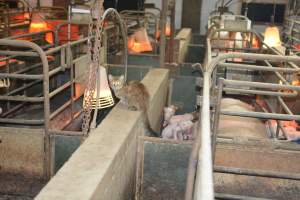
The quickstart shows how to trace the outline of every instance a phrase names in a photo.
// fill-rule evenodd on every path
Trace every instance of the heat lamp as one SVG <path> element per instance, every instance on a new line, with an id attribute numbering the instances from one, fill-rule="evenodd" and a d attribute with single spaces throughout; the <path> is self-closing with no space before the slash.
<path id="1" fill-rule="evenodd" d="M 133 35 L 131 35 L 128 39 L 128 49 L 135 53 L 148 52 L 152 51 L 153 49 L 151 44 L 147 33 L 145 28 L 139 28 L 139 29 L 135 31 Z"/>
<path id="2" fill-rule="evenodd" d="M 279 29 L 277 26 L 275 26 L 274 20 L 275 22 L 276 8 L 275 0 L 273 0 L 273 15 L 271 17 L 271 25 L 266 28 L 264 36 L 264 43 L 269 47 L 277 47 L 281 46 L 281 43 Z"/>
<path id="3" fill-rule="evenodd" d="M 31 24 L 30 22 L 29 32 L 32 33 L 45 31 L 49 30 L 49 28 L 46 22 L 43 17 L 43 14 L 39 12 L 34 12 L 32 15 Z M 45 34 L 45 40 L 50 43 L 53 44 L 54 38 L 53 40 L 53 36 L 51 32 Z"/>
<path id="4" fill-rule="evenodd" d="M 279 31 L 278 27 L 274 26 L 270 26 L 266 28 L 264 36 L 264 42 L 267 46 L 272 47 L 276 47 L 281 46 L 280 34 Z"/>
<path id="5" fill-rule="evenodd" d="M 98 75 L 99 79 L 96 79 L 96 84 L 94 93 L 91 101 L 91 105 L 92 109 L 102 109 L 110 107 L 114 105 L 114 100 L 108 82 L 106 69 L 102 66 L 99 66 L 98 70 Z M 84 96 L 89 96 L 90 91 L 86 91 L 86 95 Z M 86 104 L 84 101 L 84 106 L 86 106 Z M 99 84 L 99 80 L 100 78 L 100 82 Z M 99 91 L 99 95 L 98 93 Z"/>

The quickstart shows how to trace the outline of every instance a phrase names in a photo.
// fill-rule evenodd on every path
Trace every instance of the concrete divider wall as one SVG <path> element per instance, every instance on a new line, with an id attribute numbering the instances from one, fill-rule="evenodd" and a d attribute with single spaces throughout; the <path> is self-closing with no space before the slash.
<path id="1" fill-rule="evenodd" d="M 91 199 L 104 200 L 120 200 L 131 199 L 133 196 L 135 175 L 137 146 L 137 141 L 138 135 L 143 134 L 143 128 L 140 112 L 126 110 L 118 104 L 96 129 L 91 134 L 66 163 L 43 189 L 35 199 L 40 200 L 87 200 Z M 168 86 L 168 80 L 169 72 L 165 69 L 154 69 L 149 71 L 142 81 L 148 89 L 150 94 L 150 99 L 149 118 L 153 129 L 159 131 L 163 108 L 166 102 Z"/>

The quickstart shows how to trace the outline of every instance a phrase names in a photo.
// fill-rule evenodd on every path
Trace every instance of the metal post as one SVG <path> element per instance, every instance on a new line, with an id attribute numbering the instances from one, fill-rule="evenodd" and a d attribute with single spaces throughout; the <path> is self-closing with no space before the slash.
<path id="1" fill-rule="evenodd" d="M 160 67 L 164 67 L 165 63 L 166 44 L 166 37 L 165 33 L 166 29 L 166 22 L 168 10 L 168 4 L 169 0 L 162 0 L 162 10 L 160 18 Z"/>

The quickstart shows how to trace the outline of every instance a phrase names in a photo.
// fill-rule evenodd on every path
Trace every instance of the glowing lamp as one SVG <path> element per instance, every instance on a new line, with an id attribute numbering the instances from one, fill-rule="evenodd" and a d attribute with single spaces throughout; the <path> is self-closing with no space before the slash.
<path id="1" fill-rule="evenodd" d="M 93 109 L 101 109 L 110 107 L 114 105 L 114 100 L 108 83 L 106 70 L 104 67 L 100 66 L 98 70 L 98 76 L 100 79 L 100 84 L 99 86 L 98 84 L 99 91 L 99 95 L 98 95 L 97 94 L 97 86 L 98 82 L 96 82 L 95 91 L 93 94 L 91 105 Z M 86 101 L 85 103 L 86 97 L 87 96 L 89 96 L 90 91 L 85 91 L 84 107 L 86 106 Z M 98 97 L 98 99 L 97 100 L 97 95 Z M 98 101 L 98 105 L 97 103 Z"/>
<path id="2" fill-rule="evenodd" d="M 42 13 L 37 13 L 37 12 L 32 14 L 32 19 L 30 24 L 29 31 L 30 33 L 46 31 L 50 29 L 49 28 L 46 22 L 42 17 Z M 53 40 L 54 41 L 52 33 L 51 34 L 50 32 L 45 34 L 45 40 L 48 42 L 53 44 Z"/>
<path id="3" fill-rule="evenodd" d="M 136 31 L 135 32 L 132 36 L 128 38 L 128 46 L 129 50 L 136 53 L 147 52 L 152 51 L 153 49 L 148 36 L 145 28 L 141 28 Z"/>
<path id="4" fill-rule="evenodd" d="M 276 47 L 281 46 L 281 43 L 279 31 L 278 27 L 274 26 L 269 26 L 271 27 L 267 27 L 265 31 L 264 38 L 265 36 L 264 41 L 264 43 L 270 47 Z"/>
<path id="5" fill-rule="evenodd" d="M 171 27 L 170 23 L 167 23 L 165 29 L 165 33 L 166 37 L 170 37 L 171 35 Z M 156 39 L 159 39 L 160 37 L 160 31 L 159 29 L 156 33 Z"/>

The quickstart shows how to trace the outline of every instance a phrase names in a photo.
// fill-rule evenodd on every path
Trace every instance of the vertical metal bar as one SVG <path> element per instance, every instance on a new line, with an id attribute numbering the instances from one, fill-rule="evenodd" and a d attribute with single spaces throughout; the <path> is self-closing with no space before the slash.
<path id="1" fill-rule="evenodd" d="M 213 127 L 212 142 L 212 161 L 214 164 L 215 158 L 216 147 L 217 137 L 218 127 L 219 123 L 220 115 L 221 104 L 223 88 L 223 80 L 225 79 L 219 79 L 218 90 L 217 102 L 216 103 L 214 115 Z"/>
<path id="2" fill-rule="evenodd" d="M 169 44 L 169 62 L 173 63 L 174 61 L 175 63 L 174 52 L 174 47 L 175 31 L 175 15 L 176 1 L 174 0 L 174 4 L 173 5 L 172 3 L 173 7 L 171 11 L 171 34 Z"/>
<path id="3" fill-rule="evenodd" d="M 166 23 L 168 8 L 168 4 L 169 0 L 162 0 L 162 10 L 160 18 L 160 67 L 164 67 L 165 63 L 166 44 L 166 37 L 165 33 L 166 29 Z"/>

